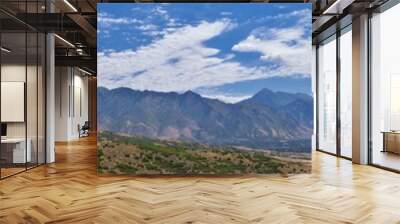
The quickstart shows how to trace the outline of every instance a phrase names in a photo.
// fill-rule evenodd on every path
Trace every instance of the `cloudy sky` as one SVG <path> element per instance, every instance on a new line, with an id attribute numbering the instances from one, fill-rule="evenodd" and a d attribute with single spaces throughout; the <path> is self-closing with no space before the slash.
<path id="1" fill-rule="evenodd" d="M 310 75 L 311 71 L 311 15 L 310 4 L 256 4 L 98 4 L 98 68 L 99 86 L 110 88 L 127 87 L 139 90 L 151 90 L 163 92 L 182 92 L 192 90 L 206 97 L 219 99 L 226 102 L 236 102 L 251 96 L 263 88 L 267 88 L 278 91 L 311 93 Z"/>

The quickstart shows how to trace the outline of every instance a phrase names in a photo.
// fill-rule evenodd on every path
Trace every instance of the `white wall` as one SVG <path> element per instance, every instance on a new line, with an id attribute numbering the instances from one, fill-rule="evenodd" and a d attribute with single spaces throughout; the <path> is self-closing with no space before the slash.
<path id="1" fill-rule="evenodd" d="M 26 68 L 24 63 L 24 65 L 14 64 L 7 64 L 1 66 L 1 81 L 12 81 L 25 82 L 25 76 L 26 72 L 25 70 Z M 7 124 L 7 137 L 25 137 L 25 122 L 10 122 L 8 123 Z M 2 110 L 6 110 L 6 108 L 1 108 Z"/>
<path id="2" fill-rule="evenodd" d="M 36 74 L 36 67 L 32 66 L 27 66 L 19 64 L 3 64 L 1 67 L 1 82 L 22 82 L 26 83 L 26 71 L 28 72 L 29 86 L 36 86 L 36 80 L 29 79 L 31 74 Z M 27 108 L 28 130 L 28 138 L 31 130 L 36 130 L 36 121 L 37 117 L 36 113 L 32 113 L 32 111 L 36 111 L 37 104 L 36 100 L 36 88 L 27 88 L 27 105 L 31 108 Z M 25 130 L 26 122 L 7 122 L 7 133 L 9 137 L 25 137 Z M 0 108 L 3 110 L 7 110 L 7 108 Z"/>
<path id="3" fill-rule="evenodd" d="M 68 110 L 69 106 L 68 99 L 69 101 L 68 90 L 70 82 L 69 72 L 69 68 L 65 67 L 56 67 L 55 70 L 55 141 L 68 141 L 68 127 L 69 129 L 68 120 L 69 114 Z"/>
<path id="4" fill-rule="evenodd" d="M 55 123 L 56 127 L 55 138 L 56 141 L 70 141 L 79 138 L 78 125 L 83 125 L 88 119 L 88 78 L 81 72 L 78 69 L 70 67 L 56 67 L 56 76 L 55 107 Z"/>
<path id="5" fill-rule="evenodd" d="M 88 120 L 88 80 L 87 76 L 81 76 L 82 73 L 79 73 L 79 75 L 75 75 L 77 70 L 75 70 L 74 81 L 73 86 L 74 84 L 74 96 L 72 96 L 74 100 L 74 108 L 72 108 L 73 114 L 73 118 L 71 121 L 72 130 L 71 131 L 72 136 L 77 137 L 79 137 L 78 126 L 78 124 L 82 126 L 86 120 L 87 122 Z"/>
<path id="6" fill-rule="evenodd" d="M 22 82 L 26 84 L 26 107 L 24 101 L 22 107 L 17 108 L 1 107 L 2 113 L 22 113 L 23 118 L 22 121 L 16 122 L 5 122 L 7 125 L 7 137 L 12 138 L 24 138 L 25 134 L 29 140 L 31 150 L 32 159 L 31 161 L 36 162 L 37 157 L 39 159 L 38 163 L 44 163 L 44 158 L 45 142 L 44 138 L 45 132 L 44 128 L 45 124 L 44 115 L 44 83 L 43 81 L 44 75 L 40 66 L 39 67 L 35 66 L 15 63 L 6 63 L 1 66 L 2 82 Z M 20 94 L 24 94 L 24 88 L 18 93 Z M 7 95 L 2 95 L 2 98 L 8 98 Z M 7 94 L 4 90 L 2 88 L 2 94 Z M 26 121 L 24 115 L 26 111 Z M 19 111 L 11 111 L 13 110 L 21 110 Z"/>

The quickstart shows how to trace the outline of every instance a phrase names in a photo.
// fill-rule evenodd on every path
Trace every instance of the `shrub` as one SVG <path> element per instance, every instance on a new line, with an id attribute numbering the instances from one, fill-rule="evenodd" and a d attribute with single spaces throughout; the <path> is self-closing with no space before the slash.
<path id="1" fill-rule="evenodd" d="M 137 168 L 124 164 L 119 164 L 115 167 L 118 168 L 119 171 L 125 173 L 135 173 L 137 172 Z"/>

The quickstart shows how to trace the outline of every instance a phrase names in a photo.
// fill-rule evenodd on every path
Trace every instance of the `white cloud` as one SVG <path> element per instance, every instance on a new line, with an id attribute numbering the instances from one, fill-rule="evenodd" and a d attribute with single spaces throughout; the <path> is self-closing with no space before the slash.
<path id="1" fill-rule="evenodd" d="M 228 103 L 236 103 L 252 97 L 251 95 L 238 96 L 230 95 L 218 94 L 214 95 L 200 94 L 204 97 L 211 99 L 217 99 L 223 102 Z"/>
<path id="2" fill-rule="evenodd" d="M 257 52 L 261 53 L 260 60 L 278 62 L 282 74 L 291 75 L 296 74 L 309 75 L 311 67 L 310 60 L 311 44 L 311 40 L 306 30 L 305 26 L 296 26 L 278 29 L 276 28 L 260 28 L 255 30 L 245 39 L 232 47 L 232 51 L 245 52 Z"/>
<path id="3" fill-rule="evenodd" d="M 232 60 L 233 55 L 220 55 L 218 49 L 205 46 L 203 43 L 237 26 L 231 20 L 224 19 L 211 22 L 202 21 L 197 25 L 187 25 L 164 32 L 162 38 L 154 40 L 151 44 L 141 47 L 136 50 L 126 50 L 118 52 L 99 52 L 98 57 L 99 84 L 108 88 L 127 87 L 140 90 L 150 90 L 167 92 L 171 91 L 182 92 L 188 90 L 194 90 L 198 88 L 209 88 L 240 81 L 261 79 L 276 76 L 287 76 L 294 75 L 294 69 L 281 67 L 277 68 L 271 68 L 266 65 L 247 67 L 239 62 Z M 234 48 L 239 51 L 255 51 L 255 46 L 262 47 L 265 40 L 250 36 Z M 235 102 L 248 96 L 230 96 L 211 93 L 210 98 L 217 98 L 226 102 Z M 276 58 L 276 54 L 268 54 L 263 52 L 263 59 Z M 276 29 L 274 38 L 285 36 L 282 32 Z M 281 59 L 288 65 L 294 64 L 291 59 Z M 282 58 L 291 55 L 283 51 Z M 294 37 L 297 32 L 290 32 Z M 308 74 L 310 70 L 303 69 Z M 306 56 L 305 61 L 309 61 Z"/>
<path id="4" fill-rule="evenodd" d="M 171 17 L 168 12 L 168 11 L 163 8 L 162 5 L 160 6 L 158 6 L 154 8 L 151 12 L 152 12 L 152 15 L 155 15 L 160 17 L 169 23 L 174 23 L 175 19 L 171 18 Z"/>
<path id="5" fill-rule="evenodd" d="M 202 22 L 197 26 L 188 25 L 178 29 L 171 33 L 167 34 L 162 38 L 146 46 L 140 48 L 135 51 L 131 50 L 127 50 L 119 52 L 101 52 L 98 56 L 99 75 L 102 85 L 112 88 L 124 86 L 142 90 L 147 89 L 162 91 L 183 91 L 209 85 L 217 85 L 242 79 L 253 74 L 258 69 L 252 68 L 248 69 L 242 66 L 237 62 L 226 62 L 232 57 L 217 57 L 219 50 L 214 48 L 210 48 L 203 45 L 203 42 L 212 38 L 233 27 L 235 25 L 227 20 L 222 20 L 211 23 L 207 22 Z"/>
<path id="6" fill-rule="evenodd" d="M 260 18 L 259 21 L 269 20 L 273 20 L 286 19 L 294 17 L 301 17 L 299 18 L 305 17 L 310 18 L 311 21 L 311 10 L 309 9 L 302 9 L 300 10 L 296 10 L 289 13 L 283 13 L 271 16 L 270 15 Z"/>
<path id="7" fill-rule="evenodd" d="M 182 23 L 178 22 L 177 23 L 177 19 L 171 18 L 169 18 L 166 25 L 170 27 L 173 27 L 182 26 Z"/>
<path id="8" fill-rule="evenodd" d="M 173 18 L 173 17 L 169 15 L 168 11 L 163 8 L 162 5 L 160 6 L 158 6 L 153 9 L 152 12 L 154 15 L 158 15 L 160 17 L 166 22 L 166 26 L 171 27 L 175 27 L 182 26 L 182 23 L 180 23 L 178 18 Z"/>
<path id="9" fill-rule="evenodd" d="M 112 27 L 113 30 L 117 30 L 121 28 L 117 25 L 132 25 L 132 28 L 136 29 L 140 31 L 145 35 L 147 35 L 153 37 L 163 35 L 168 32 L 166 31 L 168 30 L 159 30 L 159 27 L 149 22 L 145 23 L 144 20 L 141 20 L 133 18 L 121 17 L 117 17 L 110 15 L 106 13 L 99 13 L 98 19 L 98 23 L 104 27 Z"/>
<path id="10" fill-rule="evenodd" d="M 122 17 L 116 18 L 106 13 L 99 13 L 97 20 L 99 24 L 103 25 L 104 26 L 121 25 L 138 24 L 142 24 L 142 21 L 138 20 L 138 19 Z"/>
<path id="11" fill-rule="evenodd" d="M 142 25 L 135 27 L 137 29 L 143 31 L 155 30 L 158 29 L 158 26 L 157 26 L 153 24 L 144 24 L 146 25 Z"/>
<path id="12" fill-rule="evenodd" d="M 166 10 L 159 6 L 155 7 L 152 11 L 154 13 L 159 15 L 160 16 L 164 17 L 166 19 L 170 18 L 169 17 L 168 12 Z"/>

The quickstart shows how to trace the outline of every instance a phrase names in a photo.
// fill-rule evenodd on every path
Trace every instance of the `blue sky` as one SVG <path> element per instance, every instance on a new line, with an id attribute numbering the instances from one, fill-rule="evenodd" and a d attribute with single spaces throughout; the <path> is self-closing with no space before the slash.
<path id="1" fill-rule="evenodd" d="M 206 97 L 219 99 L 226 102 L 235 102 L 249 97 L 264 88 L 281 91 L 311 93 L 310 75 L 311 71 L 311 4 L 155 4 L 98 4 L 98 68 L 99 86 L 104 86 L 109 88 L 128 87 L 133 89 L 144 90 L 184 92 L 188 90 L 194 91 Z"/>

